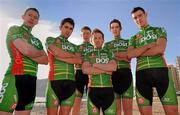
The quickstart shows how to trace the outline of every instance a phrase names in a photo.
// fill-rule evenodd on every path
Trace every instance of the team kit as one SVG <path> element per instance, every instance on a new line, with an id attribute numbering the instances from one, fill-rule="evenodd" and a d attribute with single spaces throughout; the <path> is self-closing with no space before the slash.
<path id="1" fill-rule="evenodd" d="M 40 17 L 39 11 L 35 8 L 28 8 L 22 16 L 23 24 L 20 26 L 15 25 L 10 27 L 7 34 L 6 43 L 10 60 L 9 66 L 4 76 L 0 93 L 0 115 L 9 115 L 13 114 L 18 115 L 30 115 L 32 109 L 35 101 L 36 93 L 36 82 L 37 78 L 38 64 L 49 65 L 49 71 L 46 92 L 46 99 L 45 103 L 47 110 L 47 115 L 80 115 L 81 105 L 83 94 L 87 95 L 87 115 L 121 115 L 122 113 L 125 115 L 133 115 L 133 97 L 135 96 L 139 110 L 142 115 L 152 115 L 153 89 L 155 87 L 163 107 L 166 115 L 178 115 L 178 103 L 173 81 L 172 80 L 172 75 L 167 66 L 164 56 L 167 40 L 167 34 L 165 29 L 161 27 L 154 27 L 149 25 L 147 21 L 147 12 L 141 7 L 134 7 L 131 13 L 132 19 L 139 28 L 139 32 L 135 33 L 131 38 L 125 39 L 121 37 L 121 32 L 122 28 L 121 23 L 118 19 L 111 20 L 109 24 L 109 29 L 112 34 L 112 40 L 107 42 L 104 41 L 104 34 L 100 29 L 96 28 L 92 30 L 87 26 L 81 27 L 81 36 L 83 40 L 83 44 L 76 45 L 68 41 L 68 39 L 72 34 L 75 24 L 73 18 L 66 18 L 62 19 L 59 28 L 60 32 L 58 37 L 48 37 L 45 44 L 46 48 L 43 48 L 42 42 L 31 33 L 33 27 L 37 24 Z M 132 58 L 137 58 L 135 77 L 136 83 L 134 89 L 131 67 L 130 63 Z"/>

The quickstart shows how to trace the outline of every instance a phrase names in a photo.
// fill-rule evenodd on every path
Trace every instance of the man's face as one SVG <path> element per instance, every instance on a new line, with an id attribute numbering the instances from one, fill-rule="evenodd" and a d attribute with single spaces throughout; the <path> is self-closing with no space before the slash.
<path id="1" fill-rule="evenodd" d="M 65 24 L 60 27 L 61 35 L 66 38 L 67 38 L 72 34 L 73 30 L 73 25 L 68 22 L 65 23 Z"/>
<path id="2" fill-rule="evenodd" d="M 132 17 L 134 21 L 137 25 L 137 26 L 141 28 L 146 26 L 148 24 L 147 21 L 147 14 L 145 13 L 142 12 L 144 11 L 139 10 L 132 14 Z"/>
<path id="3" fill-rule="evenodd" d="M 93 36 L 93 40 L 92 40 L 94 47 L 98 49 L 102 48 L 103 43 L 104 41 L 103 37 L 101 33 L 94 33 Z"/>
<path id="4" fill-rule="evenodd" d="M 37 12 L 33 10 L 28 10 L 22 17 L 23 21 L 24 19 L 24 24 L 29 27 L 32 28 L 33 27 L 38 23 L 39 17 Z"/>
<path id="5" fill-rule="evenodd" d="M 120 35 L 121 28 L 120 27 L 118 23 L 111 23 L 110 28 L 110 30 L 114 37 L 119 37 Z"/>
<path id="6" fill-rule="evenodd" d="M 88 30 L 84 29 L 83 31 L 82 29 L 81 37 L 82 37 L 84 42 L 89 42 L 89 40 L 91 36 L 91 32 Z"/>

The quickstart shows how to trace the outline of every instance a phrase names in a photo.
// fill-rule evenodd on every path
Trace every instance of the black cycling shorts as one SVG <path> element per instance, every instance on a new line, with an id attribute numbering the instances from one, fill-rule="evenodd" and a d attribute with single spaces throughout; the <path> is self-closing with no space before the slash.
<path id="1" fill-rule="evenodd" d="M 75 91 L 76 85 L 75 86 L 75 81 L 71 80 L 52 80 L 51 82 L 50 80 L 51 86 L 51 87 L 58 98 L 61 104 L 61 101 L 65 100 L 71 96 L 72 96 Z"/>
<path id="2" fill-rule="evenodd" d="M 133 81 L 132 80 L 132 76 L 131 69 L 127 68 L 123 68 L 121 69 L 117 69 L 114 73 L 113 71 L 112 78 L 112 82 L 114 91 L 120 95 L 124 93 L 131 85 Z"/>

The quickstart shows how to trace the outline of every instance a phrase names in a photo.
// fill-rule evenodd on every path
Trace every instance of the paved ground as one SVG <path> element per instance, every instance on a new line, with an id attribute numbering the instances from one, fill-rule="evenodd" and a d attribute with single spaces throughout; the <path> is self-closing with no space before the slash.
<path id="1" fill-rule="evenodd" d="M 159 100 L 160 99 L 154 98 L 153 107 L 153 115 L 165 115 L 161 104 Z M 46 115 L 45 104 L 43 103 L 36 103 L 32 112 L 31 115 Z M 137 105 L 135 100 L 134 99 L 133 111 L 133 115 L 140 115 L 140 113 L 139 113 Z M 81 115 L 86 115 L 86 110 L 87 112 L 86 106 L 86 102 L 85 100 L 81 106 L 82 110 L 81 108 Z M 180 112 L 180 96 L 178 97 L 179 105 L 179 114 Z"/>

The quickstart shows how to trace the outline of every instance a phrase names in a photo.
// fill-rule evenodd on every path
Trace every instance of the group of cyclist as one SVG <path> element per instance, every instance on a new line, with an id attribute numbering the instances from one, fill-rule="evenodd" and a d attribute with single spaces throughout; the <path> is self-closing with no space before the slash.
<path id="1" fill-rule="evenodd" d="M 92 30 L 87 26 L 84 26 L 81 30 L 81 36 L 83 39 L 83 43 L 79 45 L 75 45 L 67 40 L 72 34 L 75 24 L 73 18 L 64 18 L 61 22 L 59 27 L 60 33 L 58 37 L 48 37 L 45 44 L 46 46 L 47 53 L 46 53 L 40 40 L 31 34 L 31 32 L 33 27 L 38 23 L 40 16 L 39 11 L 35 8 L 28 8 L 22 16 L 23 22 L 22 26 L 13 26 L 9 28 L 6 41 L 8 51 L 11 61 L 4 77 L 0 94 L 0 115 L 12 115 L 14 111 L 16 115 L 30 115 L 35 99 L 38 64 L 49 64 L 49 71 L 46 96 L 46 106 L 48 115 L 79 115 L 80 113 L 82 97 L 84 93 L 87 93 L 87 103 L 88 115 L 99 115 L 101 110 L 103 115 L 121 115 L 122 113 L 125 115 L 133 115 L 133 80 L 130 63 L 132 58 L 137 58 L 136 75 L 135 77 L 136 81 L 136 97 L 139 110 L 142 115 L 152 115 L 152 105 L 153 97 L 152 88 L 155 87 L 164 109 L 167 115 L 178 115 L 178 103 L 173 83 L 171 74 L 168 70 L 164 56 L 167 40 L 167 35 L 165 29 L 160 27 L 153 27 L 148 24 L 147 19 L 147 12 L 141 7 L 134 7 L 131 13 L 133 19 L 140 31 L 134 35 L 129 39 L 125 39 L 121 37 L 122 26 L 120 21 L 116 19 L 111 20 L 109 24 L 109 29 L 112 34 L 112 40 L 108 42 L 104 43 L 104 34 L 101 30 L 96 28 Z"/>

